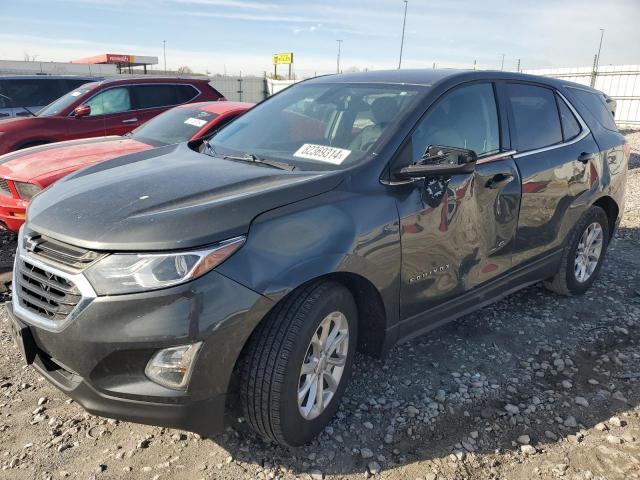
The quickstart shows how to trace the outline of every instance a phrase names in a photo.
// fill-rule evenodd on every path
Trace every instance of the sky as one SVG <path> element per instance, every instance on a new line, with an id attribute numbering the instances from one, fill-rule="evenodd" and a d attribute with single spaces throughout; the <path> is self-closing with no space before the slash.
<path id="1" fill-rule="evenodd" d="M 38 61 L 66 61 L 104 53 L 116 53 L 158 56 L 163 70 L 163 39 L 166 43 L 167 68 L 173 70 L 185 65 L 200 73 L 256 74 L 273 71 L 272 53 L 294 52 L 294 72 L 302 77 L 336 72 L 338 38 L 341 42 L 341 70 L 397 68 L 401 41 L 404 6 L 403 0 L 34 0 L 0 0 L 0 60 L 23 60 L 26 54 Z M 605 29 L 600 63 L 604 65 L 640 64 L 640 0 L 408 0 L 402 68 L 432 68 L 434 63 L 439 67 L 471 68 L 474 62 L 482 69 L 500 68 L 504 53 L 504 68 L 515 70 L 519 58 L 523 68 L 591 66 L 600 40 L 600 28 Z M 285 73 L 286 66 L 281 66 L 279 73 Z"/>

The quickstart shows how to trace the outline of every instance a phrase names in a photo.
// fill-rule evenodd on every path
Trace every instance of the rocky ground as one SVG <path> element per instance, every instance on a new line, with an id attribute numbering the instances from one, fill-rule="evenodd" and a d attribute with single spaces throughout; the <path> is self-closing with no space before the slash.
<path id="1" fill-rule="evenodd" d="M 640 132 L 625 132 L 634 149 L 628 179 L 625 215 L 598 281 L 584 297 L 561 298 L 536 285 L 428 335 L 395 347 L 384 361 L 358 357 L 354 378 L 337 418 L 312 445 L 290 450 L 265 443 L 251 433 L 242 421 L 235 421 L 225 434 L 211 440 L 183 432 L 102 419 L 89 415 L 23 364 L 9 334 L 4 308 L 0 308 L 0 478 L 156 478 L 266 479 L 319 478 L 448 479 L 640 479 L 640 224 Z M 0 261 L 9 257 L 15 242 L 7 234 L 0 238 Z"/>

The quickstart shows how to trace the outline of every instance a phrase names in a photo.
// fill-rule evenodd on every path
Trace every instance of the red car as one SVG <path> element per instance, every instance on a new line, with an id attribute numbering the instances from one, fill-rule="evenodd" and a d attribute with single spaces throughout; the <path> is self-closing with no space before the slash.
<path id="1" fill-rule="evenodd" d="M 251 103 L 231 102 L 226 101 L 190 104 L 176 107 L 160 115 L 123 137 L 115 136 L 70 141 L 38 146 L 0 156 L 0 227 L 16 232 L 24 222 L 26 209 L 32 196 L 59 179 L 85 166 L 117 157 L 166 145 L 209 137 L 229 122 L 252 107 Z"/>
<path id="2" fill-rule="evenodd" d="M 59 141 L 110 135 L 124 135 L 159 114 L 176 105 L 206 101 L 226 100 L 223 96 L 209 84 L 207 79 L 131 77 L 124 79 L 120 78 L 88 83 L 64 95 L 38 112 L 35 116 L 0 120 L 0 155 L 19 149 Z"/>

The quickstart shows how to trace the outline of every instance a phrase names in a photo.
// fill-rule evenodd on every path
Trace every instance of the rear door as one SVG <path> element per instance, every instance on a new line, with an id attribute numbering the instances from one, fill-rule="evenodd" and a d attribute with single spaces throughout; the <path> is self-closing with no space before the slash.
<path id="1" fill-rule="evenodd" d="M 133 85 L 131 88 L 134 112 L 139 124 L 142 124 L 159 114 L 174 106 L 188 102 L 200 93 L 193 86 L 185 84 L 159 84 L 143 84 Z"/>
<path id="2" fill-rule="evenodd" d="M 419 161 L 429 145 L 441 145 L 471 149 L 479 156 L 474 173 L 432 177 L 395 185 L 400 219 L 402 252 L 401 315 L 405 322 L 403 328 L 404 335 L 422 329 L 441 318 L 425 318 L 422 313 L 482 284 L 507 271 L 511 265 L 511 257 L 516 228 L 520 190 L 520 181 L 516 167 L 507 146 L 501 143 L 500 116 L 492 82 L 461 85 L 443 95 L 427 112 L 417 125 L 392 168 L 393 172 L 405 165 Z"/>
<path id="3" fill-rule="evenodd" d="M 550 252 L 561 246 L 568 232 L 582 214 L 587 206 L 581 203 L 581 198 L 591 187 L 593 163 L 598 161 L 598 147 L 584 122 L 559 93 L 552 88 L 542 85 L 509 81 L 502 92 L 509 110 L 509 121 L 512 146 L 517 152 L 514 157 L 522 178 L 522 197 L 518 222 L 516 246 L 513 259 L 515 265 Z"/>

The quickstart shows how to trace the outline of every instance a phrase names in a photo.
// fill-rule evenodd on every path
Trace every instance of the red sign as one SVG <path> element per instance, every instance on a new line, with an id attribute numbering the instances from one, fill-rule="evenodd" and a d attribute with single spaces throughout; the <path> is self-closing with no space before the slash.
<path id="1" fill-rule="evenodd" d="M 129 55 L 125 55 L 107 54 L 107 63 L 130 63 L 130 57 Z"/>

